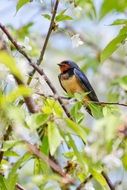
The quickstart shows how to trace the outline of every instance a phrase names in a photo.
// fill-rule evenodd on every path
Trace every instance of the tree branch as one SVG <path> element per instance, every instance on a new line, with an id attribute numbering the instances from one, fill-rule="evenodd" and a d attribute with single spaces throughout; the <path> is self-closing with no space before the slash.
<path id="1" fill-rule="evenodd" d="M 87 45 L 91 47 L 96 53 L 97 51 L 97 55 L 100 55 L 101 49 L 96 45 L 98 44 L 96 44 L 92 41 L 91 41 L 84 37 L 84 35 L 80 34 L 80 37 L 83 42 Z M 117 58 L 113 56 L 110 56 L 108 59 L 114 62 L 116 62 L 122 64 L 126 64 L 126 63 L 123 59 Z M 71 30 L 69 31 L 75 35 L 76 33 L 80 33 L 78 32 L 76 32 L 70 25 L 66 25 L 65 29 Z M 98 58 L 100 59 L 99 56 Z"/>
<path id="2" fill-rule="evenodd" d="M 17 50 L 18 51 L 26 58 L 31 66 L 42 76 L 43 76 L 43 77 L 50 88 L 56 97 L 58 97 L 58 100 L 62 107 L 68 117 L 72 119 L 71 115 L 70 114 L 64 105 L 62 100 L 61 97 L 59 97 L 57 92 L 55 88 L 52 84 L 48 78 L 45 74 L 43 70 L 40 70 L 40 68 L 32 62 L 31 58 L 27 55 L 25 51 L 22 49 L 21 48 L 17 43 L 12 37 L 9 33 L 7 29 L 0 23 L 0 27 L 2 31 L 6 34 L 9 40 L 10 40 Z M 62 174 L 60 175 L 64 177 L 65 180 L 66 175 L 63 171 L 62 172 L 60 167 L 59 169 L 59 166 L 51 160 L 50 161 L 49 163 L 49 158 L 47 157 L 43 157 L 46 156 L 42 154 L 34 145 L 28 144 L 29 149 L 37 156 L 43 160 L 44 160 L 56 171 L 58 172 L 56 173 Z M 110 189 L 113 190 L 114 190 L 114 189 L 106 174 L 104 173 L 103 177 L 104 175 L 105 177 L 107 182 L 110 186 Z M 42 58 L 43 60 L 43 57 Z M 103 103 L 104 105 L 104 102 Z"/>
<path id="3" fill-rule="evenodd" d="M 59 0 L 56 0 L 55 4 L 54 2 L 54 7 L 52 16 L 49 28 L 46 36 L 44 44 L 40 53 L 40 56 L 37 62 L 37 65 L 40 65 L 43 59 L 47 45 L 52 31 L 54 26 L 54 21 L 56 14 L 58 8 Z M 29 78 L 28 79 L 27 85 L 28 83 L 29 85 L 32 80 L 34 73 L 35 75 L 36 70 L 34 69 L 31 74 Z"/>
<path id="4" fill-rule="evenodd" d="M 85 185 L 85 184 L 91 180 L 93 176 L 92 175 L 92 174 L 88 176 L 85 180 L 85 181 L 80 184 L 76 189 L 77 190 L 82 190 L 82 189 Z"/>
<path id="5" fill-rule="evenodd" d="M 25 190 L 20 184 L 16 183 L 16 189 L 19 190 Z"/>
<path id="6" fill-rule="evenodd" d="M 111 190 L 115 190 L 115 188 L 112 183 L 108 176 L 107 175 L 103 170 L 102 173 L 102 174 L 106 181 Z"/>
<path id="7" fill-rule="evenodd" d="M 52 160 L 50 159 L 44 154 L 39 150 L 37 146 L 29 143 L 30 142 L 25 141 L 25 143 L 27 146 L 29 151 L 31 152 L 36 156 L 47 163 L 49 166 L 61 176 L 62 176 L 62 183 L 68 184 L 66 183 L 73 184 L 75 183 L 75 179 L 71 178 L 68 174 L 64 172 L 62 168 Z"/>
<path id="8" fill-rule="evenodd" d="M 90 103 L 94 103 L 100 105 L 115 105 L 127 107 L 127 104 L 125 104 L 117 102 L 94 102 L 96 101 Z"/>
<path id="9" fill-rule="evenodd" d="M 3 137 L 3 141 L 5 141 L 9 139 L 9 136 L 12 130 L 12 127 L 9 125 Z M 0 164 L 3 158 L 4 152 L 4 151 L 1 150 L 0 153 Z M 1 149 L 3 148 L 3 144 L 2 142 Z"/>
<path id="10" fill-rule="evenodd" d="M 108 185 L 110 189 L 111 190 L 115 190 L 115 188 L 112 184 L 112 183 L 109 178 L 103 170 L 102 173 L 102 174 Z M 83 182 L 78 186 L 76 190 L 81 190 L 87 182 L 93 178 L 92 174 L 90 175 L 86 178 L 84 182 Z"/>
<path id="11" fill-rule="evenodd" d="M 8 31 L 6 27 L 0 23 L 0 27 L 2 31 L 6 34 L 8 38 L 15 47 L 19 53 L 20 52 L 28 61 L 29 65 L 33 67 L 41 76 L 43 76 L 44 79 L 50 88 L 53 93 L 57 96 L 59 97 L 58 100 L 67 116 L 70 118 L 71 118 L 71 116 L 67 109 L 64 105 L 63 101 L 62 100 L 59 96 L 55 88 L 52 84 L 48 77 L 47 76 L 42 69 L 39 68 L 37 64 L 36 66 L 32 61 L 32 60 L 26 53 L 22 48 L 21 50 L 21 47 L 17 44 L 16 40 L 14 40 L 10 33 Z"/>
<path id="12" fill-rule="evenodd" d="M 127 107 L 127 104 L 125 104 L 117 102 L 102 102 L 88 101 L 91 103 L 102 105 L 115 105 Z M 53 98 L 57 100 L 58 98 L 58 97 L 54 95 L 50 95 L 46 96 L 46 95 L 42 93 L 37 92 L 34 94 L 37 94 L 46 98 L 48 97 Z M 68 100 L 73 99 L 70 97 L 60 96 L 61 99 Z M 75 98 L 74 101 L 77 101 Z"/>

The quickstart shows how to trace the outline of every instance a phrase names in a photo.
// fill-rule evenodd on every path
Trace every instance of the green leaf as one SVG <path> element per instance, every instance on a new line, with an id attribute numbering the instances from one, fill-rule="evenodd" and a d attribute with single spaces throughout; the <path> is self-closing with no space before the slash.
<path id="1" fill-rule="evenodd" d="M 63 115 L 63 111 L 60 105 L 59 103 L 58 105 L 58 102 L 50 98 L 46 99 L 46 101 L 44 103 L 44 105 L 42 109 L 44 113 L 49 114 L 56 114 L 56 115 L 61 117 Z"/>
<path id="2" fill-rule="evenodd" d="M 0 97 L 0 104 L 5 105 L 9 103 L 11 103 L 21 96 L 25 97 L 29 97 L 27 96 L 31 95 L 32 91 L 29 87 L 27 87 L 20 85 L 21 86 L 17 86 L 19 87 L 17 88 L 8 94 L 9 95 L 4 96 L 4 95 Z"/>
<path id="3" fill-rule="evenodd" d="M 4 156 L 11 157 L 19 157 L 19 154 L 14 151 L 11 151 L 9 150 L 5 152 L 4 155 Z"/>
<path id="4" fill-rule="evenodd" d="M 75 0 L 75 2 L 76 6 L 80 6 L 84 8 L 83 9 L 87 15 L 91 17 L 96 16 L 96 11 L 95 7 L 94 2 L 93 0 L 84 0 L 86 1 L 82 0 Z"/>
<path id="5" fill-rule="evenodd" d="M 127 25 L 127 19 L 118 19 L 114 21 L 111 25 Z"/>
<path id="6" fill-rule="evenodd" d="M 16 11 L 18 12 L 19 9 L 29 2 L 31 1 L 29 0 L 18 0 L 18 2 L 16 6 Z"/>
<path id="7" fill-rule="evenodd" d="M 6 183 L 7 183 L 5 178 L 3 177 L 5 176 L 0 175 L 0 190 L 9 190 L 7 187 Z"/>
<path id="8" fill-rule="evenodd" d="M 125 153 L 122 157 L 122 162 L 125 169 L 127 172 L 127 153 Z"/>
<path id="9" fill-rule="evenodd" d="M 127 90 L 127 76 L 124 76 L 118 79 L 118 81 L 119 85 L 125 90 Z"/>
<path id="10" fill-rule="evenodd" d="M 72 152 L 71 153 L 71 157 L 72 156 L 74 157 L 75 155 L 78 161 L 79 161 L 80 165 L 84 167 L 84 169 L 88 169 L 87 165 L 86 167 L 86 162 L 84 162 L 84 156 L 80 153 L 82 152 L 78 151 L 78 149 L 75 143 L 75 142 L 72 137 L 68 132 L 65 137 L 64 134 L 61 130 L 62 135 L 65 140 L 65 141 L 69 147 L 71 147 L 73 151 L 73 153 Z M 73 155 L 72 154 L 73 154 L 75 154 Z"/>
<path id="11" fill-rule="evenodd" d="M 71 110 L 71 114 L 74 118 L 77 123 L 81 123 L 81 122 L 84 118 L 84 113 L 80 113 L 82 112 L 80 110 L 82 106 L 82 102 L 76 102 L 74 106 L 73 106 Z"/>
<path id="12" fill-rule="evenodd" d="M 7 53 L 3 51 L 1 51 L 0 54 L 0 64 L 4 64 L 5 66 L 9 68 L 10 72 L 19 79 L 22 80 L 23 78 L 20 71 L 19 70 L 17 66 L 14 58 Z"/>
<path id="13" fill-rule="evenodd" d="M 18 140 L 20 141 L 16 140 L 6 140 L 8 141 L 4 141 L 2 151 L 7 151 L 7 150 L 12 148 L 17 145 L 22 143 L 22 141 Z"/>
<path id="14" fill-rule="evenodd" d="M 96 179 L 105 190 L 107 190 L 108 186 L 108 185 L 105 178 L 104 177 L 101 172 L 94 169 L 92 169 L 91 172 L 92 176 Z"/>
<path id="15" fill-rule="evenodd" d="M 43 17 L 49 20 L 51 19 L 51 15 L 47 14 L 42 14 Z"/>
<path id="16" fill-rule="evenodd" d="M 39 127 L 47 122 L 49 118 L 49 115 L 47 114 L 40 113 L 36 113 L 34 114 L 33 114 L 29 116 L 26 118 L 26 122 L 29 127 L 33 129 L 35 129 L 39 128 Z"/>
<path id="17" fill-rule="evenodd" d="M 119 35 L 110 42 L 104 49 L 101 54 L 101 62 L 104 62 L 117 48 L 118 50 L 118 48 L 123 42 L 126 38 L 127 36 L 127 34 L 123 34 L 125 35 Z"/>
<path id="18" fill-rule="evenodd" d="M 40 147 L 41 153 L 42 151 L 45 155 L 49 156 L 49 151 L 50 153 L 49 147 L 48 134 L 47 130 L 47 126 L 46 126 L 43 131 L 42 143 L 41 143 Z M 42 172 L 44 172 L 46 174 L 51 173 L 51 169 L 47 163 L 45 161 L 41 160 L 41 165 L 40 163 Z"/>
<path id="19" fill-rule="evenodd" d="M 112 11 L 123 12 L 126 10 L 127 6 L 127 1 L 125 0 L 120 1 L 118 0 L 119 1 L 113 0 L 103 0 L 102 7 L 101 5 L 100 12 L 100 18 L 102 18 L 108 14 Z"/>
<path id="20" fill-rule="evenodd" d="M 40 159 L 36 158 L 34 160 L 34 175 L 37 175 L 41 173 L 41 168 L 40 163 L 41 165 L 40 161 L 41 163 Z"/>
<path id="21" fill-rule="evenodd" d="M 59 15 L 57 16 L 56 17 L 56 22 L 59 22 L 67 20 L 73 20 L 73 18 L 71 16 L 67 15 Z"/>
<path id="22" fill-rule="evenodd" d="M 72 128 L 72 132 L 73 130 L 80 138 L 81 136 L 81 138 L 86 144 L 86 137 L 87 135 L 83 128 L 79 125 L 74 122 L 68 118 L 65 118 L 66 124 L 67 122 L 67 128 L 68 126 L 71 130 Z"/>
<path id="23" fill-rule="evenodd" d="M 98 105 L 94 103 L 90 103 L 89 106 L 91 110 L 93 116 L 97 119 L 98 119 L 102 117 L 103 117 L 102 106 L 100 105 Z"/>
<path id="24" fill-rule="evenodd" d="M 18 174 L 17 176 L 17 171 L 21 165 L 22 164 L 28 160 L 30 159 L 31 155 L 29 153 L 25 153 L 13 166 L 11 169 L 11 170 L 8 176 L 7 181 L 8 187 L 11 187 L 11 190 L 15 190 L 15 183 L 16 185 Z"/>
<path id="25" fill-rule="evenodd" d="M 55 152 L 60 144 L 61 144 L 62 138 L 60 134 L 56 124 L 52 122 L 49 122 L 48 125 L 48 138 L 50 151 L 51 155 L 54 155 Z"/>
<path id="26" fill-rule="evenodd" d="M 40 148 L 43 153 L 47 155 L 49 155 L 49 147 L 48 136 L 47 129 L 48 128 L 44 129 L 44 132 L 41 146 Z"/>
<path id="27" fill-rule="evenodd" d="M 29 23 L 24 25 L 18 29 L 16 31 L 16 37 L 19 39 L 25 40 L 24 39 L 27 35 L 28 37 L 30 33 L 30 29 L 33 25 L 32 21 L 31 23 L 30 21 Z"/>
<path id="28" fill-rule="evenodd" d="M 67 20 L 72 20 L 73 18 L 71 16 L 64 14 L 66 10 L 66 9 L 62 11 L 56 16 L 56 19 L 55 17 L 56 22 L 59 22 Z"/>

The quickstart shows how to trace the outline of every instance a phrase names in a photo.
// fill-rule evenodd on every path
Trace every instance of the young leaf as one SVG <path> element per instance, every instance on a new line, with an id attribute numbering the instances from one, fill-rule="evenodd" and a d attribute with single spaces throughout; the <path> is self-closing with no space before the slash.
<path id="1" fill-rule="evenodd" d="M 31 1 L 29 0 L 18 0 L 18 2 L 16 6 L 16 11 L 18 12 L 19 9 L 29 2 Z"/>
<path id="2" fill-rule="evenodd" d="M 59 22 L 67 20 L 73 20 L 73 18 L 72 17 L 68 15 L 64 15 L 60 14 L 61 15 L 57 15 L 56 18 L 56 22 Z"/>
<path id="3" fill-rule="evenodd" d="M 118 81 L 119 85 L 125 90 L 127 90 L 127 76 L 124 76 L 118 79 Z"/>
<path id="4" fill-rule="evenodd" d="M 41 162 L 40 159 L 36 158 L 34 160 L 34 175 L 37 175 L 41 173 L 41 165 L 40 167 Z"/>
<path id="5" fill-rule="evenodd" d="M 101 54 L 101 62 L 104 62 L 117 48 L 118 50 L 118 48 L 126 38 L 127 36 L 127 34 L 123 34 L 125 35 L 119 35 L 110 42 L 104 49 Z"/>
<path id="6" fill-rule="evenodd" d="M 102 107 L 103 108 L 101 105 L 93 104 L 95 103 L 90 103 L 89 106 L 91 110 L 93 116 L 97 119 L 103 117 Z"/>
<path id="7" fill-rule="evenodd" d="M 48 121 L 49 115 L 47 114 L 40 113 L 36 113 L 34 114 L 33 114 L 27 117 L 26 120 L 27 125 L 31 128 L 36 129 L 40 127 L 42 125 Z"/>
<path id="8" fill-rule="evenodd" d="M 1 52 L 0 53 L 0 64 L 4 64 L 5 66 L 9 68 L 10 72 L 19 79 L 22 80 L 23 78 L 17 66 L 14 58 L 7 53 L 3 51 Z"/>
<path id="9" fill-rule="evenodd" d="M 55 152 L 60 144 L 61 144 L 62 138 L 60 134 L 56 124 L 52 122 L 49 122 L 48 125 L 48 138 L 50 151 L 51 155 L 54 155 Z"/>
<path id="10" fill-rule="evenodd" d="M 56 16 L 56 19 L 55 17 L 56 22 L 59 22 L 67 20 L 72 20 L 73 18 L 71 16 L 64 14 L 66 10 L 66 9 L 62 11 Z"/>
<path id="11" fill-rule="evenodd" d="M 17 171 L 18 169 L 21 165 L 23 163 L 30 159 L 31 155 L 29 153 L 25 153 L 13 166 L 11 169 L 11 170 L 8 176 L 7 180 L 8 188 L 9 186 L 11 190 L 15 190 L 15 185 L 17 180 L 18 174 L 17 176 Z"/>
<path id="12" fill-rule="evenodd" d="M 125 169 L 127 172 L 127 153 L 125 153 L 122 157 L 122 162 Z"/>
<path id="13" fill-rule="evenodd" d="M 49 20 L 51 19 L 51 15 L 47 14 L 42 14 L 43 17 Z"/>
<path id="14" fill-rule="evenodd" d="M 84 113 L 81 113 L 80 110 L 82 106 L 82 103 L 80 102 L 76 102 L 74 106 L 73 106 L 71 110 L 71 114 L 75 119 L 77 123 L 80 123 L 84 118 Z"/>
<path id="15" fill-rule="evenodd" d="M 4 141 L 2 151 L 6 151 L 12 148 L 17 145 L 22 143 L 22 141 L 14 140 L 6 140 L 8 141 Z"/>
<path id="16" fill-rule="evenodd" d="M 127 25 L 127 19 L 118 19 L 114 21 L 111 25 Z"/>
<path id="17" fill-rule="evenodd" d="M 80 136 L 81 138 L 86 144 L 86 134 L 82 127 L 79 125 L 78 125 L 74 122 L 68 118 L 65 119 L 65 120 L 67 124 L 67 125 L 71 130 L 72 128 L 72 132 L 73 130 L 78 136 L 79 134 L 79 138 Z"/>
<path id="18" fill-rule="evenodd" d="M 75 142 L 69 133 L 68 132 L 67 136 L 69 140 L 67 141 L 67 145 L 68 143 L 70 148 L 71 147 L 72 148 L 74 152 L 74 156 L 78 157 L 77 158 L 77 159 L 81 165 L 85 167 L 85 165 L 83 157 L 80 151 L 78 151 L 78 149 L 75 143 Z"/>
<path id="19" fill-rule="evenodd" d="M 22 86 L 17 86 L 19 87 L 14 90 L 9 94 L 5 96 L 0 97 L 0 102 L 2 105 L 6 104 L 11 103 L 21 96 L 25 96 L 23 97 L 29 96 L 32 92 L 30 88 L 26 87 L 21 85 Z"/>
<path id="20" fill-rule="evenodd" d="M 100 17 L 101 19 L 112 11 L 123 12 L 126 10 L 127 6 L 127 1 L 125 0 L 121 1 L 111 0 L 103 0 L 103 1 L 100 11 Z"/>
<path id="21" fill-rule="evenodd" d="M 101 172 L 94 169 L 92 169 L 91 173 L 93 176 L 100 184 L 105 190 L 108 189 L 108 185 L 105 178 L 103 176 Z"/>
<path id="22" fill-rule="evenodd" d="M 0 190 L 9 190 L 7 187 L 6 183 L 6 179 L 5 181 L 4 176 L 0 175 Z"/>

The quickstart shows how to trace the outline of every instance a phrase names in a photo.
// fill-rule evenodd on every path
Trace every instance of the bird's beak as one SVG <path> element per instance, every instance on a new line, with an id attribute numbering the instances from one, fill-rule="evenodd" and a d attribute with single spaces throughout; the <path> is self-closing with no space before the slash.
<path id="1" fill-rule="evenodd" d="M 56 65 L 61 66 L 62 66 L 62 63 L 59 63 Z"/>

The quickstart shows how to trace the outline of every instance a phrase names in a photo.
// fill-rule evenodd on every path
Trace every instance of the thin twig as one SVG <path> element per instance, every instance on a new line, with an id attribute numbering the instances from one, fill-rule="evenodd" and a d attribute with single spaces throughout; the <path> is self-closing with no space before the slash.
<path id="1" fill-rule="evenodd" d="M 32 97 L 28 96 L 29 97 L 24 97 L 24 100 L 28 110 L 30 111 L 28 112 L 35 113 L 39 111 L 39 108 L 35 103 Z M 25 86 L 24 82 L 20 80 L 15 76 L 14 77 L 18 85 L 24 85 Z"/>
<path id="2" fill-rule="evenodd" d="M 4 135 L 3 140 L 4 141 L 8 140 L 9 138 L 9 136 L 12 130 L 12 127 L 9 125 Z M 4 152 L 4 151 L 1 150 L 0 153 L 0 164 L 3 158 Z M 3 148 L 3 144 L 2 142 L 1 149 Z"/>
<path id="3" fill-rule="evenodd" d="M 76 189 L 77 190 L 81 190 L 85 185 L 85 184 L 91 180 L 93 176 L 92 175 L 92 174 L 88 176 L 85 180 L 85 181 L 80 184 Z"/>
<path id="4" fill-rule="evenodd" d="M 111 190 L 115 190 L 115 188 L 112 183 L 108 176 L 107 175 L 103 170 L 102 173 L 102 174 L 106 181 Z"/>
<path id="5" fill-rule="evenodd" d="M 96 53 L 97 51 L 97 55 L 100 55 L 101 50 L 102 51 L 97 45 L 98 44 L 96 44 L 92 41 L 88 40 L 84 35 L 80 34 L 80 37 L 83 42 L 87 45 L 91 47 Z M 125 66 L 126 62 L 122 59 L 118 58 L 111 56 L 110 55 L 109 60 L 110 60 L 116 63 L 124 64 Z M 68 29 L 71 33 L 76 34 L 77 33 L 70 25 L 66 25 L 65 29 Z"/>
<path id="6" fill-rule="evenodd" d="M 117 102 L 94 102 L 96 101 L 92 102 L 93 103 L 103 105 L 115 105 L 127 107 L 127 104 L 125 104 Z"/>
<path id="7" fill-rule="evenodd" d="M 40 65 L 43 59 L 47 45 L 52 31 L 53 30 L 54 22 L 54 21 L 56 14 L 58 8 L 59 0 L 55 0 L 57 1 L 55 2 L 52 16 L 49 28 L 46 36 L 44 44 L 40 53 L 40 56 L 37 62 L 37 65 Z M 28 79 L 27 85 L 28 84 L 29 85 L 32 80 L 34 73 L 35 75 L 36 70 L 34 69 L 31 74 L 29 78 Z"/>
<path id="8" fill-rule="evenodd" d="M 58 96 L 52 95 L 46 95 L 42 93 L 36 92 L 34 93 L 41 96 L 42 96 L 46 98 L 50 97 L 48 98 L 55 98 L 53 99 L 58 100 Z M 66 100 L 70 100 L 72 98 L 69 97 L 59 96 L 60 98 Z"/>
<path id="9" fill-rule="evenodd" d="M 40 69 L 37 64 L 36 66 L 32 61 L 32 60 L 26 53 L 22 48 L 21 50 L 21 47 L 17 44 L 16 40 L 14 40 L 10 33 L 8 31 L 6 27 L 0 23 L 0 27 L 2 31 L 6 34 L 8 38 L 15 47 L 17 50 L 18 51 L 28 60 L 29 65 L 33 67 L 41 76 L 43 76 L 44 79 L 52 91 L 57 97 L 58 95 L 58 94 L 55 88 L 52 84 L 48 77 L 47 76 L 44 72 L 43 69 Z M 59 96 L 58 100 L 67 116 L 70 118 L 71 118 L 71 116 L 66 107 L 65 107 L 63 102 L 61 98 Z"/>
<path id="10" fill-rule="evenodd" d="M 57 96 L 58 94 L 55 88 L 52 84 L 48 78 L 45 74 L 43 70 L 40 70 L 40 68 L 32 62 L 31 58 L 29 58 L 29 57 L 23 49 L 21 49 L 21 48 L 17 43 L 12 37 L 9 33 L 7 29 L 1 24 L 0 23 L 0 27 L 2 31 L 6 34 L 8 38 L 19 52 L 27 59 L 29 63 L 39 74 L 43 76 L 46 82 L 54 94 Z M 45 160 L 45 159 L 42 154 L 39 150 L 39 153 L 37 148 L 36 150 L 35 147 L 31 146 L 29 146 L 29 147 L 35 155 L 36 155 L 42 159 Z M 58 100 L 62 107 L 68 117 L 72 119 L 70 114 L 66 108 L 63 104 L 63 103 L 62 99 L 58 96 Z M 108 184 L 110 185 L 110 189 L 113 190 L 114 190 L 114 188 L 108 178 L 106 174 L 104 172 L 104 175 L 106 179 Z M 55 168 L 52 164 L 52 162 L 49 162 L 48 161 L 47 158 L 46 159 L 47 161 L 45 162 L 48 162 L 48 165 L 49 163 L 51 167 L 55 170 L 56 168 L 56 171 L 58 166 L 56 167 Z M 64 177 L 65 175 L 62 170 L 61 175 L 63 172 Z M 58 170 L 60 173 L 61 169 L 60 171 L 58 167 Z"/>
<path id="11" fill-rule="evenodd" d="M 19 190 L 25 190 L 20 184 L 16 183 L 16 189 Z"/>
<path id="12" fill-rule="evenodd" d="M 127 107 L 127 104 L 125 104 L 117 102 L 100 102 L 90 101 L 90 103 L 92 103 L 102 105 L 115 105 Z M 59 98 L 57 96 L 53 95 L 48 95 L 48 96 L 42 93 L 37 92 L 34 94 L 37 94 L 44 97 L 49 97 L 53 98 L 57 100 Z M 59 96 L 60 98 L 66 100 L 70 100 L 71 98 L 72 97 Z M 74 101 L 77 101 L 75 98 Z"/>
<path id="13" fill-rule="evenodd" d="M 52 160 L 40 151 L 37 146 L 29 143 L 30 142 L 25 141 L 25 143 L 27 146 L 30 152 L 31 152 L 39 158 L 44 161 L 55 171 L 61 176 L 62 176 L 62 182 L 66 184 L 69 183 L 69 184 L 73 184 L 75 183 L 75 179 L 71 178 L 68 174 L 64 172 L 62 168 Z"/>

